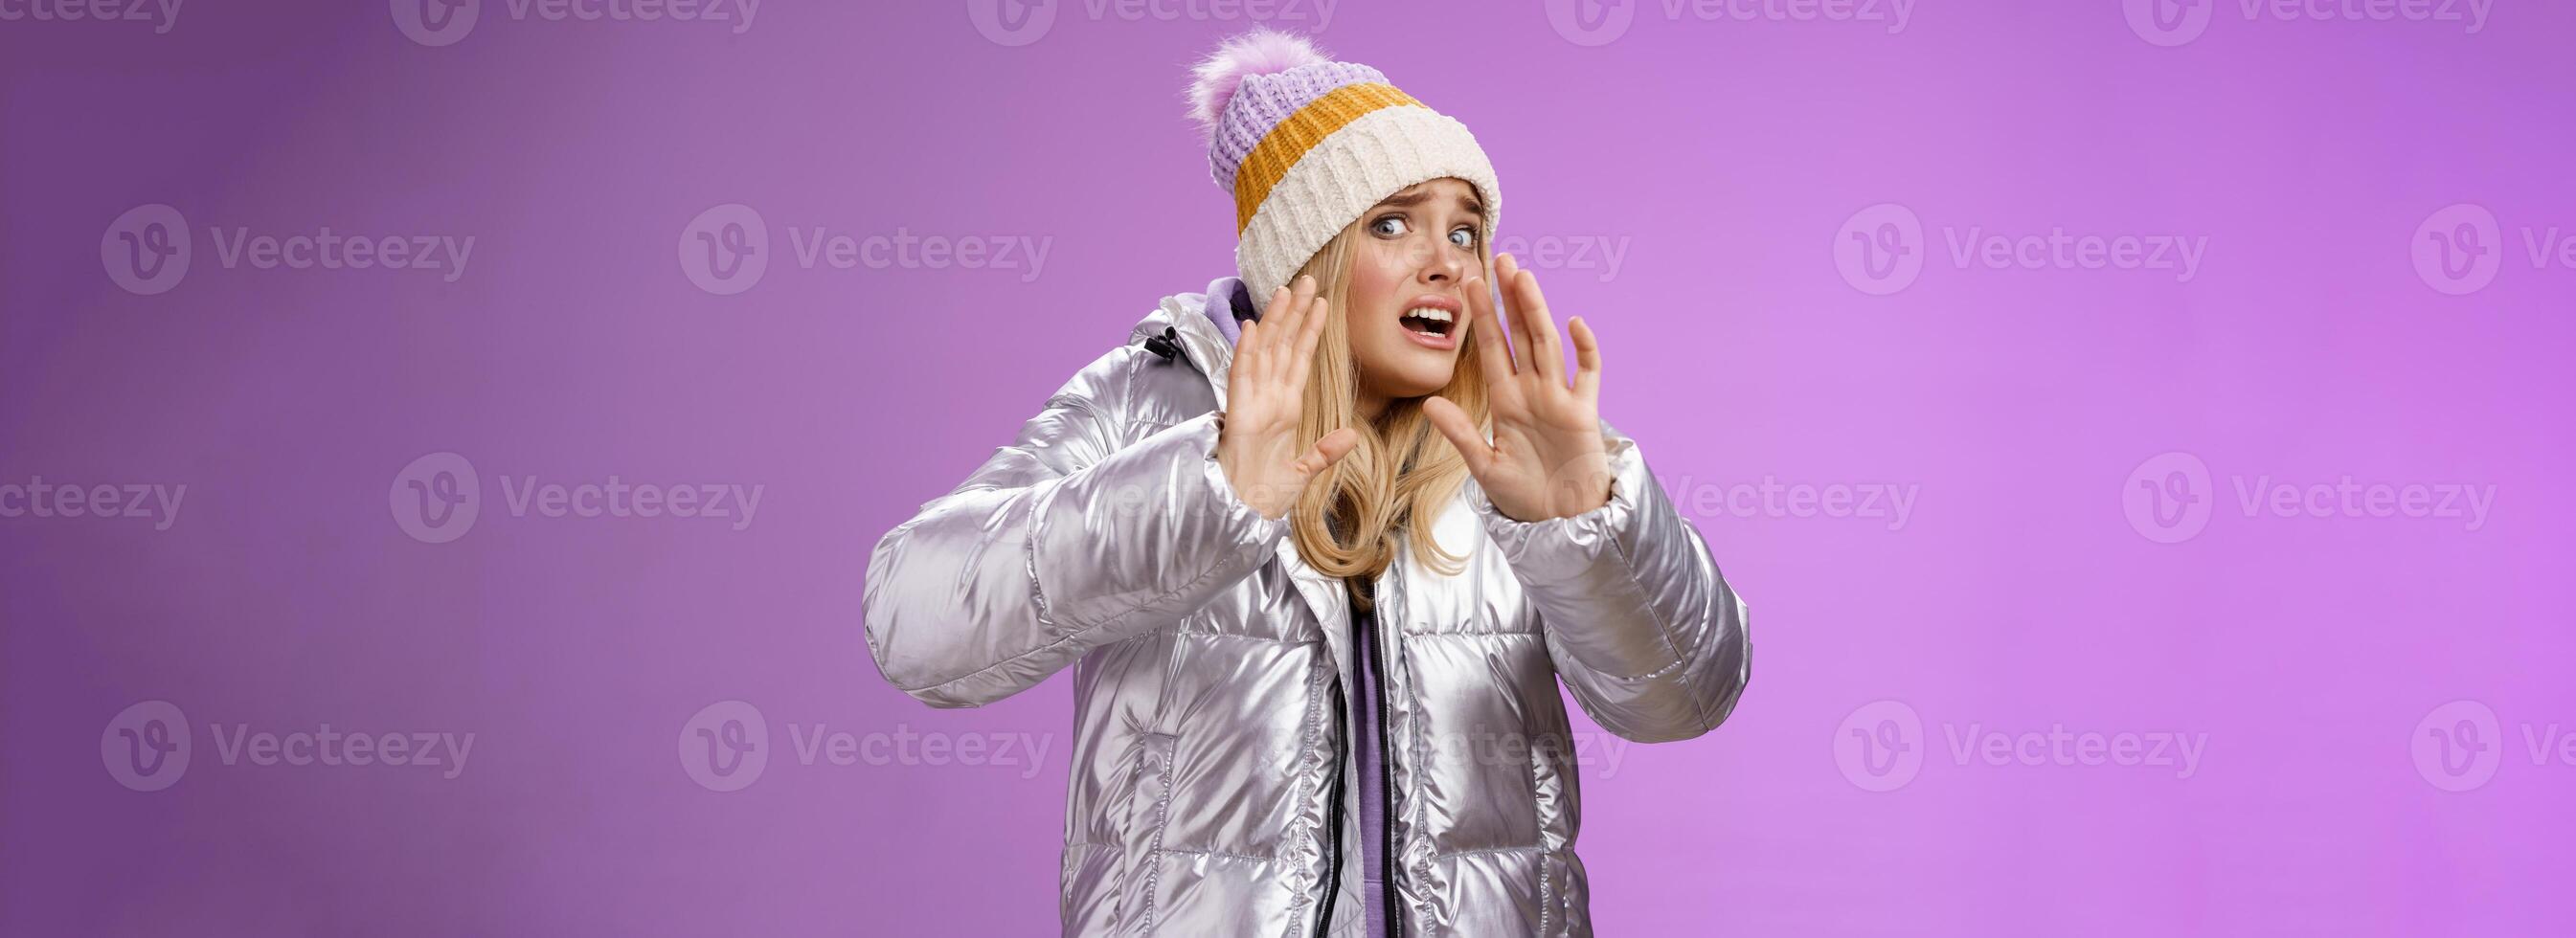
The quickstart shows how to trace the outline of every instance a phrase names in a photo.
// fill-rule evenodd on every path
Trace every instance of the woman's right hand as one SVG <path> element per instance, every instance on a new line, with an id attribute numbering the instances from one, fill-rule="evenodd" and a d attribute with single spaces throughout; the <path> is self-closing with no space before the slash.
<path id="1" fill-rule="evenodd" d="M 1301 454 L 1297 448 L 1306 384 L 1317 344 L 1329 311 L 1311 274 L 1275 291 L 1258 322 L 1244 323 L 1233 357 L 1228 382 L 1228 400 L 1218 444 L 1218 462 L 1239 497 L 1267 519 L 1285 518 L 1310 479 L 1345 456 L 1360 442 L 1358 432 L 1346 427 L 1330 432 Z"/>

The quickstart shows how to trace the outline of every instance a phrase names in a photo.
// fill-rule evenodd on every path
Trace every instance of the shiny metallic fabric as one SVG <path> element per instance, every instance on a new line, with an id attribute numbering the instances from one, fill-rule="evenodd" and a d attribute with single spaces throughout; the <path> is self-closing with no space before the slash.
<path id="1" fill-rule="evenodd" d="M 1215 458 L 1231 346 L 1200 312 L 1202 295 L 1168 297 L 1120 347 L 1085 367 L 966 481 L 884 536 L 871 555 L 863 601 L 868 648 L 886 679 L 932 707 L 968 707 L 1006 698 L 1072 665 L 1076 708 L 1061 871 L 1060 909 L 1064 935 L 1293 936 L 1358 934 L 1362 912 L 1353 777 L 1336 681 L 1354 682 L 1350 609 L 1342 586 L 1300 560 L 1286 520 L 1268 520 L 1235 497 Z M 1470 557 L 1463 574 L 1442 577 L 1406 553 L 1378 580 L 1395 874 L 1402 935 L 1590 935 L 1585 870 L 1574 849 L 1580 822 L 1578 772 L 1558 680 L 1601 727 L 1638 743 L 1696 738 L 1724 721 L 1747 684 L 1750 652 L 1746 613 L 1697 531 L 1674 510 L 1630 439 L 1603 424 L 1616 476 L 1611 504 L 1572 518 L 1525 524 L 1497 514 L 1472 479 L 1433 526 L 1443 548 Z M 1179 350 L 1167 359 L 1145 345 L 1170 328 Z"/>

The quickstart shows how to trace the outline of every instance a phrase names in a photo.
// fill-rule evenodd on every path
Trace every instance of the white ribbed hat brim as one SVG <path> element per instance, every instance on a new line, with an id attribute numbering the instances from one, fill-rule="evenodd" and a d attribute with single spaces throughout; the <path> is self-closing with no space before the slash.
<path id="1" fill-rule="evenodd" d="M 1382 199 L 1417 183 L 1452 176 L 1474 185 L 1484 205 L 1483 243 L 1490 246 L 1499 217 L 1499 191 L 1493 167 L 1471 133 L 1458 120 L 1417 105 L 1382 108 L 1355 119 L 1306 152 L 1271 190 L 1238 239 L 1237 266 L 1255 304 L 1266 304 L 1274 290 L 1288 282 L 1327 242 Z"/>

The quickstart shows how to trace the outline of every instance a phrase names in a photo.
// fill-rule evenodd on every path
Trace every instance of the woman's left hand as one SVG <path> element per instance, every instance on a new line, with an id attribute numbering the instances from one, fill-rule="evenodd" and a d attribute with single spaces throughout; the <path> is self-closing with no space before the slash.
<path id="1" fill-rule="evenodd" d="M 1514 341 L 1507 349 L 1492 291 L 1479 276 L 1464 284 L 1474 343 L 1486 381 L 1494 430 L 1491 445 L 1458 404 L 1434 395 L 1423 404 L 1434 426 L 1456 446 L 1494 507 L 1508 518 L 1528 522 L 1578 515 L 1609 503 L 1613 476 L 1597 414 L 1601 363 L 1597 339 L 1579 316 L 1569 322 L 1578 366 L 1570 387 L 1564 371 L 1562 344 L 1533 273 L 1522 269 L 1509 254 L 1497 256 L 1497 271 Z"/>

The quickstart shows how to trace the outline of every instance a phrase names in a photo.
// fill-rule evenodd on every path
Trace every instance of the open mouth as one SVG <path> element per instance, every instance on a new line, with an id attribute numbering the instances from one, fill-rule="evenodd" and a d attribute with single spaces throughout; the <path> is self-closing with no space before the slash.
<path id="1" fill-rule="evenodd" d="M 1434 307 L 1418 307 L 1407 311 L 1402 315 L 1401 324 L 1406 330 L 1433 336 L 1448 336 L 1455 327 L 1455 315 L 1447 310 Z"/>

